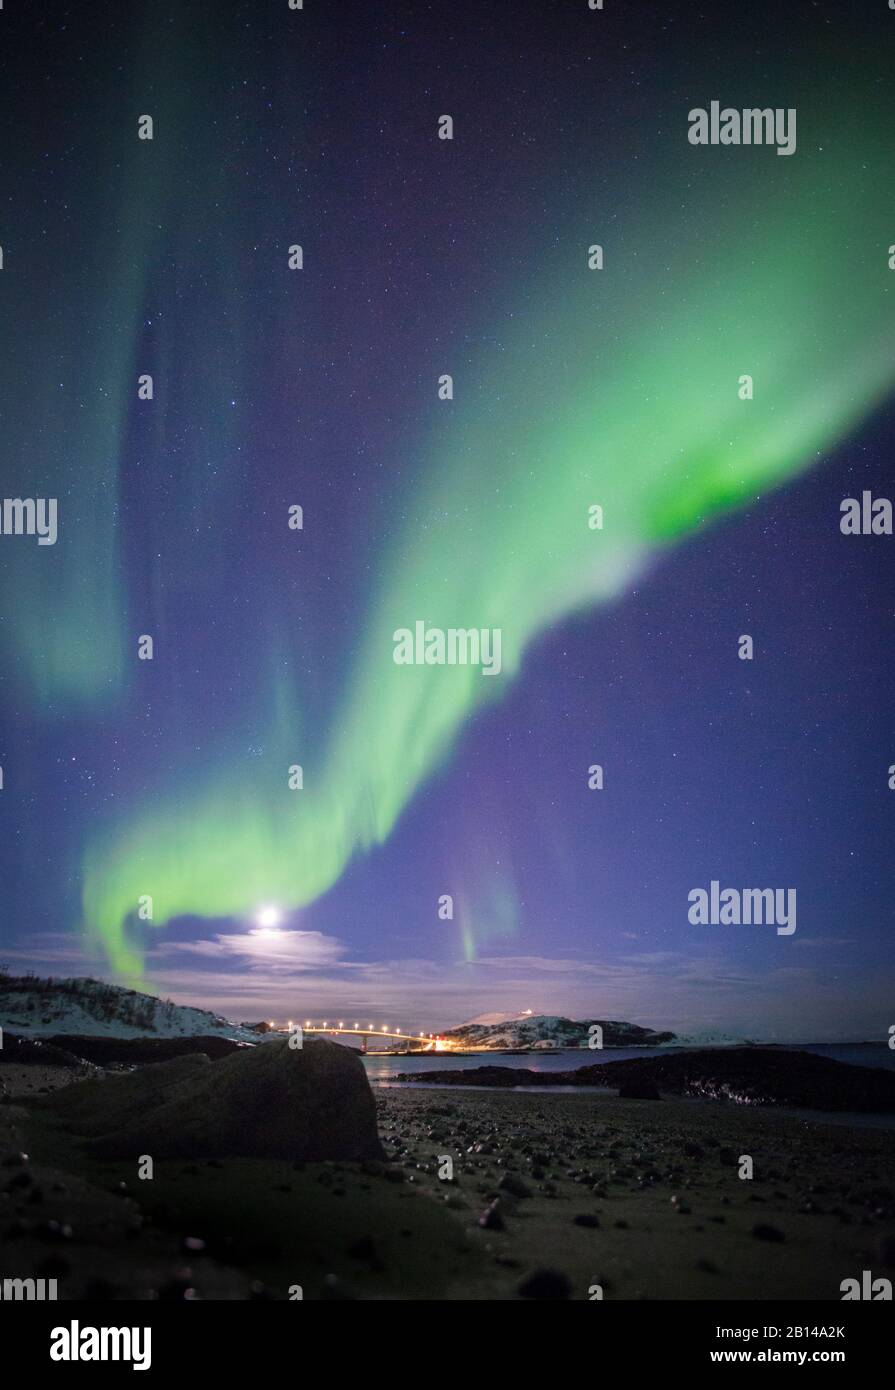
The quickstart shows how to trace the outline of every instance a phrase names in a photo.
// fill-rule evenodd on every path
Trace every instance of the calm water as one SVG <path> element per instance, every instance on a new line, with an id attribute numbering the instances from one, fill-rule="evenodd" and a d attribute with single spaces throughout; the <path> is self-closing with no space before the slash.
<path id="1" fill-rule="evenodd" d="M 396 1074 L 443 1070 L 471 1070 L 482 1065 L 496 1065 L 539 1072 L 553 1072 L 635 1057 L 661 1056 L 671 1052 L 691 1050 L 661 1047 L 657 1048 L 606 1049 L 599 1051 L 572 1050 L 508 1056 L 497 1053 L 459 1056 L 443 1054 L 421 1057 L 367 1056 L 364 1061 L 371 1084 L 375 1086 L 415 1086 L 430 1089 L 434 1083 L 398 1083 L 393 1080 Z M 895 1050 L 890 1050 L 887 1043 L 871 1044 L 791 1045 L 788 1050 L 806 1051 L 848 1064 L 895 1069 Z M 775 1113 L 788 1115 L 808 1125 L 817 1123 L 895 1130 L 895 1115 L 780 1109 L 775 1108 Z M 596 1092 L 598 1087 L 560 1086 L 543 1087 L 519 1086 L 518 1090 L 540 1095 Z M 690 1097 L 688 1102 L 697 1105 L 717 1103 Z M 717 1048 L 720 1055 L 725 1048 Z"/>
<path id="2" fill-rule="evenodd" d="M 416 1057 L 368 1056 L 363 1059 L 372 1085 L 390 1083 L 397 1074 L 444 1070 L 472 1070 L 485 1064 L 541 1072 L 567 1071 L 582 1066 L 640 1057 L 659 1056 L 692 1049 L 658 1048 L 546 1051 L 513 1056 L 496 1053 L 471 1055 L 439 1054 Z M 895 1050 L 891 1050 L 885 1041 L 878 1044 L 843 1044 L 792 1046 L 790 1050 L 802 1050 L 850 1064 L 895 1069 Z M 725 1048 L 717 1048 L 722 1056 Z"/>

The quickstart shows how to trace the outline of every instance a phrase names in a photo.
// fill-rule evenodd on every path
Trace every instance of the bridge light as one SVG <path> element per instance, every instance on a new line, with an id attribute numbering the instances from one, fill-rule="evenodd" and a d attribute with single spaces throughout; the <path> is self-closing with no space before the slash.
<path id="1" fill-rule="evenodd" d="M 359 1025 L 356 1021 L 354 1024 L 354 1030 L 358 1030 L 359 1026 Z"/>
<path id="2" fill-rule="evenodd" d="M 323 1025 L 323 1029 L 326 1029 L 327 1025 L 327 1021 L 324 1021 L 322 1027 Z"/>
<path id="3" fill-rule="evenodd" d="M 340 1030 L 341 1029 L 345 1026 L 344 1025 L 342 1021 L 340 1021 L 338 1026 Z"/>
<path id="4" fill-rule="evenodd" d="M 310 1020 L 306 1020 L 305 1028 L 310 1028 L 311 1026 L 311 1022 Z"/>

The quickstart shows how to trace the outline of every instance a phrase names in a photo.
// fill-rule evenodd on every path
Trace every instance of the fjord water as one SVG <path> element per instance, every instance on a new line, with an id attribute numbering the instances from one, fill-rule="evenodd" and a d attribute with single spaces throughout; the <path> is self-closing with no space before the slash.
<path id="1" fill-rule="evenodd" d="M 394 1084 L 392 1078 L 401 1073 L 468 1070 L 484 1066 L 496 1066 L 536 1072 L 558 1072 L 606 1062 L 665 1055 L 679 1051 L 691 1051 L 696 1049 L 663 1047 L 608 1048 L 592 1051 L 587 1049 L 543 1050 L 513 1055 L 496 1052 L 469 1054 L 446 1053 L 405 1056 L 367 1054 L 364 1061 L 371 1084 Z M 835 1044 L 781 1044 L 780 1049 L 811 1052 L 828 1059 L 859 1066 L 895 1069 L 895 1050 L 889 1048 L 886 1040 L 878 1043 Z M 724 1047 L 717 1047 L 719 1070 L 723 1070 Z"/>

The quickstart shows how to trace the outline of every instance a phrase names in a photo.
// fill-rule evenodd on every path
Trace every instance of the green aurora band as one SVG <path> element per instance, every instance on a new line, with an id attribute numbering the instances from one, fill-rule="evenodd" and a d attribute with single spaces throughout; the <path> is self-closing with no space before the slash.
<path id="1" fill-rule="evenodd" d="M 889 209 L 887 155 L 842 137 L 841 148 L 777 159 L 772 150 L 697 151 L 686 175 L 697 187 L 683 218 L 680 164 L 651 183 L 650 214 L 613 221 L 611 241 L 595 215 L 543 267 L 521 302 L 495 312 L 504 343 L 472 368 L 455 368 L 455 401 L 436 406 L 415 498 L 401 500 L 402 524 L 388 537 L 345 689 L 334 700 L 325 738 L 298 737 L 294 696 L 281 688 L 265 743 L 265 768 L 231 755 L 208 777 L 185 776 L 153 805 L 94 839 L 84 858 L 84 928 L 120 975 L 138 976 L 143 962 L 134 917 L 140 895 L 152 895 L 155 928 L 183 914 L 217 917 L 247 914 L 265 900 L 299 908 L 334 886 L 354 855 L 383 843 L 419 787 L 442 766 L 464 722 L 512 681 L 532 640 L 563 619 L 616 598 L 666 548 L 799 474 L 846 437 L 890 392 L 895 374 L 893 293 L 886 248 L 895 235 Z M 431 626 L 502 629 L 503 671 L 490 678 L 474 667 L 395 666 L 392 633 L 419 620 Z M 605 242 L 605 270 L 588 271 L 584 249 L 594 239 Z M 287 767 L 303 764 L 304 790 L 288 790 Z M 596 503 L 604 509 L 604 529 L 590 530 L 587 510 Z M 755 399 L 739 399 L 739 377 L 754 377 Z"/>
<path id="2" fill-rule="evenodd" d="M 0 644 L 5 670 L 14 670 L 26 704 L 47 719 L 114 709 L 126 696 L 133 669 L 133 623 L 161 622 L 160 602 L 150 614 L 131 612 L 122 559 L 138 541 L 120 523 L 126 468 L 133 465 L 129 428 L 138 374 L 148 369 L 140 328 L 161 291 L 152 267 L 176 261 L 202 244 L 203 217 L 184 203 L 182 169 L 192 161 L 205 169 L 205 201 L 212 207 L 228 195 L 213 128 L 196 118 L 214 98 L 201 37 L 185 14 L 156 19 L 130 60 L 122 54 L 113 74 L 99 70 L 84 79 L 84 114 L 66 134 L 74 145 L 55 172 L 58 187 L 48 208 L 24 208 L 6 240 L 0 304 L 7 322 L 25 326 L 8 349 L 0 383 L 0 404 L 8 469 L 21 495 L 59 499 L 59 541 L 53 548 L 7 547 L 0 558 L 0 570 L 16 600 L 5 607 Z M 193 589 L 208 578 L 209 556 L 195 560 L 195 528 L 206 504 L 209 468 L 232 452 L 229 426 L 217 430 L 215 458 L 194 455 L 179 470 L 175 498 L 149 538 L 151 553 L 164 550 L 166 562 Z M 227 420 L 227 363 L 239 359 L 240 326 L 229 297 L 226 256 L 206 256 L 208 296 L 218 308 L 210 330 L 205 373 L 191 361 L 188 387 L 197 417 Z M 153 408 L 159 459 L 173 468 L 163 405 L 175 374 L 163 347 L 152 364 L 159 401 Z M 218 484 L 217 506 L 233 505 L 237 487 L 236 468 Z M 154 141 L 137 141 L 137 113 L 151 110 L 157 127 Z M 15 187 L 18 175 L 11 159 L 6 178 Z"/>

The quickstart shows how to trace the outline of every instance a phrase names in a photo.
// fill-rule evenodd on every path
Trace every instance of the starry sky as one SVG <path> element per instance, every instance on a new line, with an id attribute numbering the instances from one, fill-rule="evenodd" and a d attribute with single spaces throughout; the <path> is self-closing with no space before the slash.
<path id="1" fill-rule="evenodd" d="M 0 535 L 0 963 L 45 974 L 96 974 L 245 1018 L 361 1013 L 408 1028 L 439 1029 L 494 1010 L 622 1018 L 657 1028 L 804 1041 L 885 1037 L 891 1019 L 893 862 L 892 537 L 840 534 L 842 498 L 892 495 L 895 301 L 891 68 L 895 14 L 869 0 L 838 16 L 818 4 L 581 3 L 306 0 L 163 0 L 106 7 L 8 2 L 3 11 L 1 246 L 3 497 L 57 497 L 59 540 Z M 394 665 L 392 632 L 415 624 L 501 629 L 503 670 Z M 710 104 L 797 109 L 797 149 L 691 146 L 687 112 Z M 798 927 L 690 925 L 687 893 L 710 884 L 797 889 Z M 753 637 L 754 660 L 738 659 L 740 635 Z M 603 766 L 603 790 L 588 789 L 590 765 Z"/>

